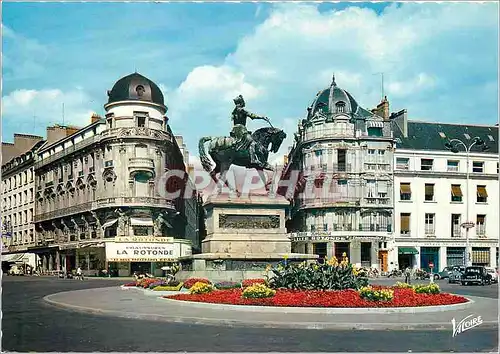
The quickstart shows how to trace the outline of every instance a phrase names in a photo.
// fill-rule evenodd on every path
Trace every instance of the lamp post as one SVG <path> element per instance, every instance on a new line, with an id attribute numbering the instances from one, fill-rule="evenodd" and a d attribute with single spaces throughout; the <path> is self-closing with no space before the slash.
<path id="1" fill-rule="evenodd" d="M 466 232 L 465 267 L 471 266 L 471 258 L 469 248 L 469 229 L 474 227 L 475 223 L 470 221 L 469 220 L 469 188 L 470 166 L 470 161 L 469 157 L 470 151 L 473 146 L 479 146 L 483 152 L 488 150 L 489 148 L 481 138 L 475 136 L 468 144 L 459 139 L 449 139 L 445 144 L 445 148 L 449 149 L 452 153 L 459 153 L 459 146 L 463 147 L 466 154 L 466 222 L 462 223 L 461 227 L 465 228 Z"/>

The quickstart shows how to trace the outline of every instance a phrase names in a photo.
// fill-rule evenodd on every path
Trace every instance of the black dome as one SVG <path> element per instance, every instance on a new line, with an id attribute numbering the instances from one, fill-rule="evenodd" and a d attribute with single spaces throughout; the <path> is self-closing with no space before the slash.
<path id="1" fill-rule="evenodd" d="M 143 76 L 137 73 L 133 73 L 118 80 L 110 91 L 108 91 L 108 104 L 115 102 L 122 101 L 137 100 L 150 102 L 164 106 L 164 97 L 159 87 L 154 82 Z"/>

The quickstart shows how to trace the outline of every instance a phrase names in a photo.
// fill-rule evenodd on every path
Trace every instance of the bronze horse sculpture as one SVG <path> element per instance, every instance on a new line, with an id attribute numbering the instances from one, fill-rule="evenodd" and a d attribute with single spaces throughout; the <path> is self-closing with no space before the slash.
<path id="1" fill-rule="evenodd" d="M 272 166 L 267 162 L 268 158 L 270 152 L 277 153 L 287 134 L 281 129 L 270 127 L 265 127 L 257 130 L 250 135 L 252 141 L 254 142 L 255 148 L 251 149 L 247 148 L 248 144 L 242 146 L 238 139 L 229 136 L 225 137 L 213 137 L 209 136 L 201 138 L 199 142 L 199 153 L 202 166 L 208 172 L 215 183 L 221 182 L 230 187 L 226 180 L 226 175 L 231 165 L 235 165 L 249 168 L 253 168 L 257 170 L 267 190 L 271 182 L 266 183 L 264 170 L 273 170 Z M 205 150 L 205 143 L 209 142 L 208 155 Z M 212 164 L 208 156 L 209 155 L 215 163 L 215 167 L 212 170 Z M 220 173 L 219 179 L 215 176 Z M 255 156 L 250 155 L 254 152 Z"/>

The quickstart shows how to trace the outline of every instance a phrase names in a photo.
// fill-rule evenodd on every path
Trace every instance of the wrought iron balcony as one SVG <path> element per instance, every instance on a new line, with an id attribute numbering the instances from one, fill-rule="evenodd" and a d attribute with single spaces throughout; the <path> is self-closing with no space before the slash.
<path id="1" fill-rule="evenodd" d="M 78 143 L 66 148 L 65 149 L 50 156 L 35 163 L 35 170 L 41 167 L 49 164 L 61 158 L 69 155 L 85 147 L 93 144 L 99 141 L 101 137 L 100 135 L 94 135 L 96 136 L 89 137 Z"/>

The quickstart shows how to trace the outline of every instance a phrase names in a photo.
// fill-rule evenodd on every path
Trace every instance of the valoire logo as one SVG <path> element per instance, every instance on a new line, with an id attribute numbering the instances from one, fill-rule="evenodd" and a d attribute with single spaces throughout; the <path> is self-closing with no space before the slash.
<path id="1" fill-rule="evenodd" d="M 452 337 L 454 337 L 462 333 L 483 323 L 481 316 L 478 316 L 474 318 L 470 318 L 474 315 L 470 315 L 461 320 L 457 326 L 455 318 L 452 319 L 453 331 Z"/>

